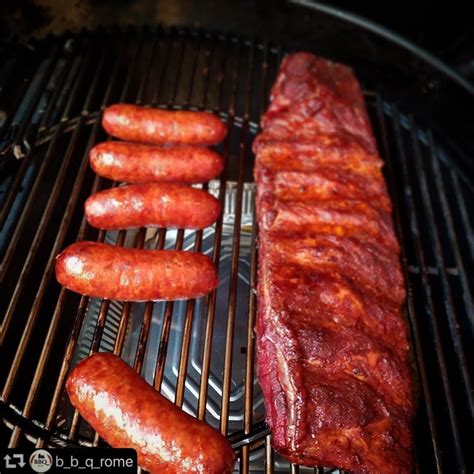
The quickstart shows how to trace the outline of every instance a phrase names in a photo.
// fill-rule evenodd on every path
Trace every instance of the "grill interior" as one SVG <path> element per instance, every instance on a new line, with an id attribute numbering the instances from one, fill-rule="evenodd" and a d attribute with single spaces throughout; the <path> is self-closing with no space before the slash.
<path id="1" fill-rule="evenodd" d="M 72 365 L 96 350 L 115 351 L 175 403 L 229 435 L 239 457 L 237 472 L 329 472 L 322 468 L 313 469 L 291 465 L 272 451 L 255 371 L 254 342 L 256 263 L 256 228 L 253 210 L 252 155 L 251 146 L 284 50 L 277 45 L 203 31 L 159 28 L 88 32 L 48 39 L 35 45 L 33 52 L 22 48 L 1 69 L 0 86 L 6 106 L 0 120 L 1 133 L 0 236 L 1 273 L 0 278 L 0 379 L 2 419 L 0 434 L 2 447 L 101 445 L 101 441 L 72 408 L 64 394 L 64 382 Z M 419 404 L 415 424 L 417 472 L 466 472 L 473 469 L 473 456 L 467 442 L 472 438 L 472 361 L 465 356 L 473 326 L 472 285 L 468 273 L 473 264 L 473 234 L 469 203 L 473 203 L 473 183 L 456 167 L 456 154 L 433 131 L 419 127 L 411 113 L 384 99 L 367 77 L 359 77 L 366 88 L 365 94 L 395 210 L 394 215 L 403 252 L 403 264 L 409 291 L 405 310 L 410 326 Z M 83 202 L 93 192 L 119 184 L 96 177 L 87 164 L 88 149 L 107 138 L 100 126 L 101 109 L 118 101 L 176 109 L 209 110 L 219 114 L 229 127 L 230 133 L 218 150 L 227 162 L 221 179 L 203 185 L 219 198 L 226 212 L 212 228 L 198 232 L 162 229 L 104 233 L 89 227 L 83 217 Z M 219 267 L 220 287 L 208 297 L 184 302 L 130 304 L 82 297 L 60 288 L 54 277 L 54 258 L 67 244 L 83 239 L 112 242 L 119 246 L 189 249 L 208 253 Z"/>

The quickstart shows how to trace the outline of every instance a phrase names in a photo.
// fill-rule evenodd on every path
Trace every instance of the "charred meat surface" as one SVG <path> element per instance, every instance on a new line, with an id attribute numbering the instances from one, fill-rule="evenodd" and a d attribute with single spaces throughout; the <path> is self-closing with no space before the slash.
<path id="1" fill-rule="evenodd" d="M 402 314 L 405 292 L 399 257 L 399 247 L 391 217 L 391 204 L 381 172 L 383 163 L 378 154 L 359 84 L 350 69 L 307 53 L 296 53 L 285 58 L 272 90 L 271 103 L 262 121 L 263 131 L 255 141 L 258 222 L 259 226 L 259 268 L 257 334 L 258 376 L 264 395 L 267 419 L 272 430 L 274 447 L 291 461 L 304 465 L 336 467 L 360 473 L 410 473 L 412 468 L 412 441 L 411 422 L 413 411 L 412 382 L 408 364 L 407 326 Z"/>

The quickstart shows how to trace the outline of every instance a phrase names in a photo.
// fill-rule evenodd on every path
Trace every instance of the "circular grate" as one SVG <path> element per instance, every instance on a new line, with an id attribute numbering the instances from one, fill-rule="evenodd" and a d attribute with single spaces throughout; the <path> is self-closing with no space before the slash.
<path id="1" fill-rule="evenodd" d="M 99 443 L 90 427 L 74 412 L 64 394 L 64 381 L 71 367 L 91 351 L 114 350 L 175 403 L 229 435 L 240 457 L 237 468 L 244 472 L 316 472 L 308 468 L 292 466 L 271 450 L 269 432 L 265 424 L 262 397 L 255 374 L 253 327 L 255 318 L 256 231 L 253 213 L 252 143 L 283 53 L 279 46 L 196 30 L 159 28 L 150 30 L 102 31 L 51 39 L 37 45 L 37 61 L 23 66 L 31 77 L 23 88 L 17 114 L 4 137 L 17 146 L 11 150 L 23 159 L 11 163 L 0 190 L 1 214 L 0 339 L 0 386 L 4 425 L 0 429 L 5 446 L 89 445 Z M 403 249 L 403 263 L 409 292 L 405 311 L 410 322 L 414 369 L 418 377 L 419 399 L 415 427 L 417 460 L 421 471 L 450 470 L 454 465 L 460 472 L 473 462 L 468 447 L 472 414 L 472 364 L 467 362 L 466 349 L 472 324 L 472 290 L 467 273 L 473 264 L 473 242 L 469 205 L 473 198 L 472 183 L 456 168 L 456 152 L 441 145 L 434 132 L 419 127 L 413 115 L 381 97 L 377 91 L 366 91 L 366 100 L 385 167 L 398 233 Z M 220 180 L 205 184 L 224 204 L 224 218 L 205 232 L 170 231 L 165 229 L 102 233 L 88 227 L 83 218 L 83 201 L 94 191 L 117 185 L 94 176 L 87 163 L 88 149 L 106 138 L 99 121 L 104 106 L 119 101 L 177 109 L 201 109 L 216 112 L 229 124 L 229 137 L 218 149 L 228 164 Z M 127 304 L 82 298 L 60 288 L 53 276 L 54 256 L 67 245 L 79 239 L 96 239 L 126 246 L 195 249 L 209 254 L 219 266 L 221 286 L 210 297 L 186 302 Z"/>

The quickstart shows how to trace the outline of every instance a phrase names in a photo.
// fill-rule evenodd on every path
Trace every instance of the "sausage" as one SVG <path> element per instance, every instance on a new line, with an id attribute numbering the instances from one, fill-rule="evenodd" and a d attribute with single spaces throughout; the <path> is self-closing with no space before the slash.
<path id="1" fill-rule="evenodd" d="M 117 356 L 106 353 L 96 353 L 82 361 L 73 369 L 66 382 L 66 389 L 72 404 L 101 437 L 113 447 L 129 447 L 137 451 L 139 465 L 152 473 L 205 473 L 226 474 L 231 473 L 235 462 L 235 457 L 231 446 L 225 437 L 205 423 L 185 413 L 159 393 Z"/>
<path id="2" fill-rule="evenodd" d="M 162 147 L 123 142 L 114 141 L 100 143 L 92 148 L 89 155 L 89 161 L 92 168 L 97 174 L 109 179 L 131 183 L 170 182 L 178 182 L 190 184 L 205 182 L 218 176 L 223 168 L 223 160 L 221 156 L 208 148 L 192 146 Z"/>
<path id="3" fill-rule="evenodd" d="M 103 128 L 112 136 L 127 141 L 150 144 L 177 144 L 200 145 L 212 145 L 221 142 L 227 133 L 226 125 L 216 116 L 206 112 L 182 111 L 172 111 L 127 104 L 115 104 L 105 109 L 102 120 Z"/>
<path id="4" fill-rule="evenodd" d="M 57 281 L 67 288 L 83 295 L 126 301 L 171 300 L 195 298 L 205 295 L 216 288 L 218 281 L 216 268 L 211 259 L 200 253 L 170 250 L 152 250 L 124 248 L 102 243 L 83 241 L 72 244 L 56 257 L 55 269 Z"/>
<path id="5" fill-rule="evenodd" d="M 221 209 L 219 201 L 207 192 L 184 185 L 166 183 L 133 185 L 109 189 L 95 194 L 88 198 L 85 204 L 85 215 L 90 225 L 105 230 L 124 229 L 149 226 L 183 228 L 190 229 L 202 229 L 212 224 L 218 218 Z"/>

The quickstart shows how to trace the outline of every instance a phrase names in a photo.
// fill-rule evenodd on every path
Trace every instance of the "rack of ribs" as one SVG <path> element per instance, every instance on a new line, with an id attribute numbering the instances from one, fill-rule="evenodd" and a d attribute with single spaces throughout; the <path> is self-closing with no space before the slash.
<path id="1" fill-rule="evenodd" d="M 405 291 L 399 256 L 400 250 L 391 219 L 391 203 L 381 171 L 383 163 L 378 154 L 359 84 L 350 69 L 307 53 L 295 53 L 284 59 L 271 95 L 271 103 L 262 120 L 262 131 L 253 144 L 256 156 L 257 212 L 259 229 L 257 342 L 258 376 L 264 395 L 267 421 L 272 431 L 272 441 L 276 450 L 293 462 L 304 465 L 336 467 L 358 473 L 407 473 L 412 471 L 412 444 L 411 421 L 414 409 L 406 323 L 402 313 Z"/>

